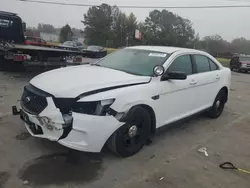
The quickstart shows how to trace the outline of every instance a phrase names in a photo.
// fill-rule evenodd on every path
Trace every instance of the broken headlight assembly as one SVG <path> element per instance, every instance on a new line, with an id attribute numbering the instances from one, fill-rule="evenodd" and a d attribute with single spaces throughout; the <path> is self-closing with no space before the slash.
<path id="1" fill-rule="evenodd" d="M 72 111 L 78 113 L 86 114 L 90 115 L 94 115 L 105 116 L 109 110 L 109 107 L 114 103 L 115 99 L 107 99 L 105 100 L 98 101 L 94 101 L 76 102 L 73 106 Z"/>

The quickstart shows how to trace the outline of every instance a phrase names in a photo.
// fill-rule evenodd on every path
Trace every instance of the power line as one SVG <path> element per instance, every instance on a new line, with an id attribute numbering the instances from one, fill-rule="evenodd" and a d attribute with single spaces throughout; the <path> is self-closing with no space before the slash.
<path id="1" fill-rule="evenodd" d="M 143 9 L 209 9 L 226 8 L 250 8 L 250 5 L 222 5 L 200 6 L 145 6 L 127 5 L 118 5 L 116 6 L 120 8 Z M 91 7 L 94 6 L 98 6 L 100 5 L 88 4 L 83 4 L 67 3 L 63 3 L 50 1 L 30 0 L 16 0 L 19 1 L 28 2 L 32 3 L 49 4 L 57 5 L 70 6 Z"/>

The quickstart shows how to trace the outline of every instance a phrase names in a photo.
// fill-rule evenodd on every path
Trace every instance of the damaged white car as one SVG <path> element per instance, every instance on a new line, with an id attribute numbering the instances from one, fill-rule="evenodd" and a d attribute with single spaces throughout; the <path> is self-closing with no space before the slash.
<path id="1" fill-rule="evenodd" d="M 91 152 L 100 152 L 106 143 L 112 151 L 123 157 L 131 156 L 139 151 L 158 128 L 205 110 L 210 117 L 215 118 L 220 116 L 227 100 L 231 79 L 231 71 L 223 66 L 214 58 L 207 53 L 195 50 L 170 47 L 138 46 L 136 47 L 129 47 L 115 52 L 94 64 L 63 68 L 46 72 L 33 78 L 25 88 L 21 100 L 20 116 L 24 120 L 26 128 L 32 136 L 48 139 L 52 141 L 56 141 L 65 146 L 77 150 Z M 19 114 L 15 106 L 13 106 L 13 114 Z"/>

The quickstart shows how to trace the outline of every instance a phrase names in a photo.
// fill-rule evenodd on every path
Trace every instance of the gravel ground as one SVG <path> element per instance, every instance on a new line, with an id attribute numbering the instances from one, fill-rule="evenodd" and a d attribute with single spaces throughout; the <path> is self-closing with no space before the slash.
<path id="1" fill-rule="evenodd" d="M 19 117 L 11 115 L 11 106 L 18 103 L 24 86 L 36 73 L 0 73 L 0 188 L 37 187 L 61 188 L 66 187 L 108 188 L 112 187 L 149 188 L 155 187 L 182 188 L 192 188 L 197 187 L 202 188 L 221 187 L 231 188 L 235 187 L 240 188 L 250 187 L 249 175 L 231 170 L 223 170 L 219 168 L 219 164 L 226 161 L 230 161 L 239 167 L 250 170 L 250 165 L 249 161 L 250 155 L 250 125 L 250 74 L 245 74 L 233 73 L 229 101 L 222 116 L 216 120 L 212 120 L 202 116 L 193 117 L 186 121 L 167 128 L 158 133 L 154 139 L 152 144 L 145 146 L 143 150 L 136 155 L 127 159 L 120 158 L 114 155 L 106 149 L 100 154 L 95 154 L 72 151 L 56 143 L 41 139 L 37 139 L 30 136 L 26 131 Z M 196 150 L 202 147 L 207 147 L 208 157 Z"/>

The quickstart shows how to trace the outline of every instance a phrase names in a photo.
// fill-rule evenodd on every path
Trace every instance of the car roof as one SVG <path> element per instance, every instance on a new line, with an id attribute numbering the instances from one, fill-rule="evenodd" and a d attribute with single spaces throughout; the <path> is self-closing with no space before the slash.
<path id="1" fill-rule="evenodd" d="M 176 52 L 176 51 L 189 52 L 203 52 L 198 50 L 193 49 L 183 48 L 178 47 L 162 46 L 134 46 L 132 47 L 127 47 L 127 49 L 134 49 L 147 50 L 161 52 L 170 54 Z"/>

